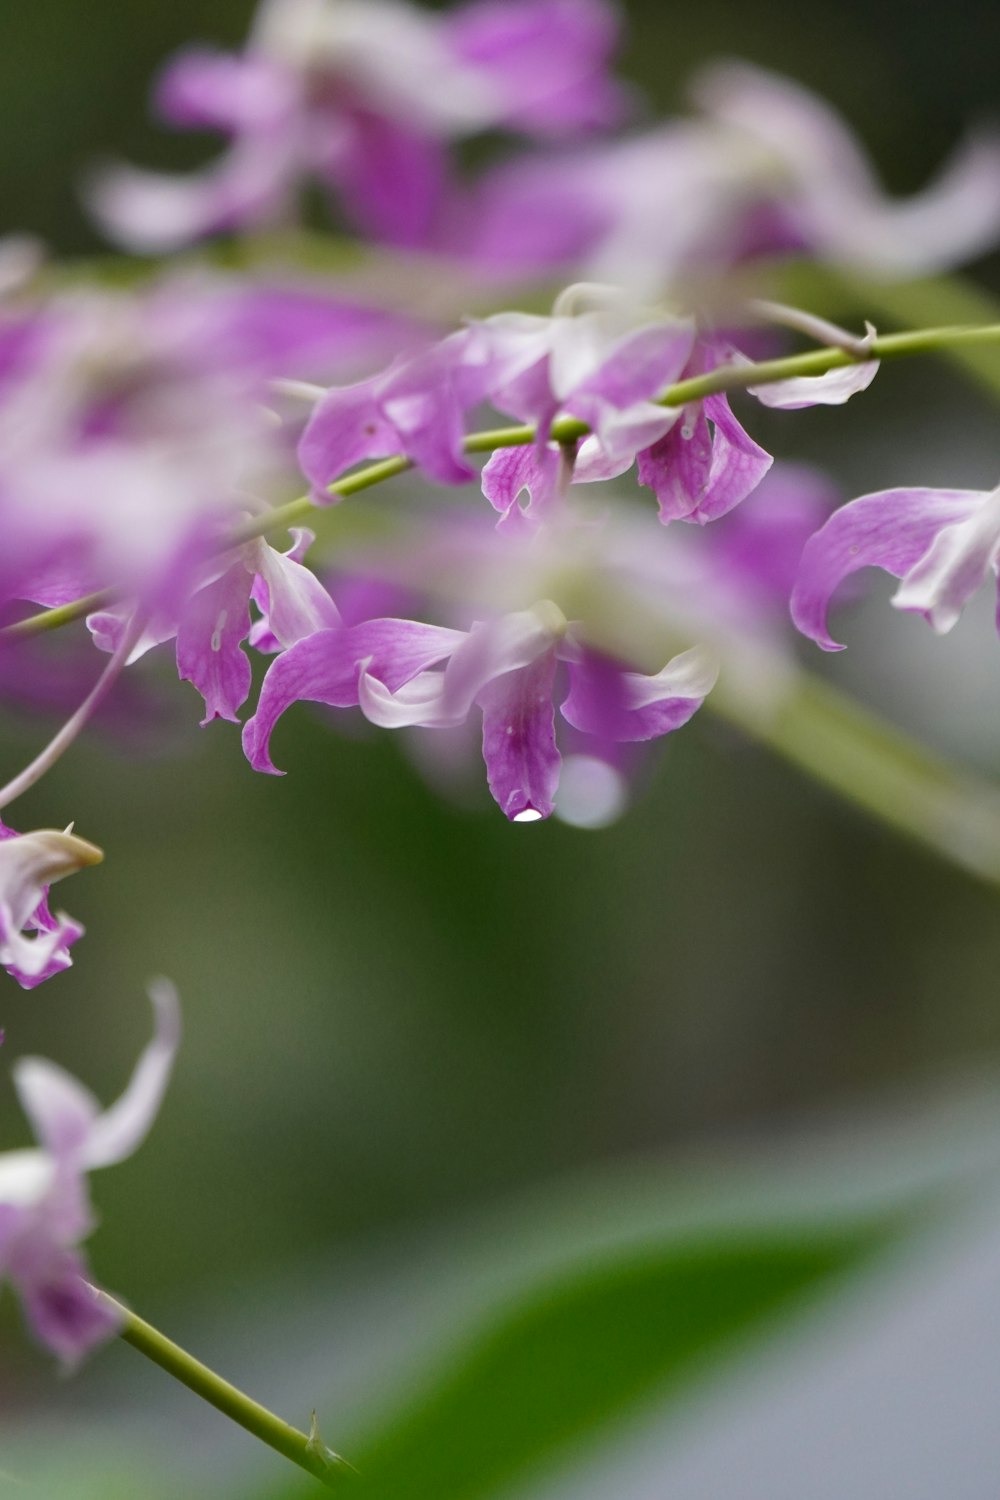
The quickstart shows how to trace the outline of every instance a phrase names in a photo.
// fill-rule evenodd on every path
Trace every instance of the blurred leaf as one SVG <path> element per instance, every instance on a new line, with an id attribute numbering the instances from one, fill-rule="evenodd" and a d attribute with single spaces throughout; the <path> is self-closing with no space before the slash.
<path id="1" fill-rule="evenodd" d="M 869 1225 L 820 1235 L 816 1230 L 678 1245 L 581 1269 L 578 1265 L 507 1307 L 432 1372 L 424 1389 L 359 1440 L 338 1435 L 338 1444 L 362 1474 L 365 1495 L 378 1500 L 479 1500 L 602 1434 L 603 1429 L 664 1390 L 679 1392 L 714 1360 L 732 1352 L 738 1337 L 765 1325 L 801 1297 L 854 1265 L 885 1239 Z"/>

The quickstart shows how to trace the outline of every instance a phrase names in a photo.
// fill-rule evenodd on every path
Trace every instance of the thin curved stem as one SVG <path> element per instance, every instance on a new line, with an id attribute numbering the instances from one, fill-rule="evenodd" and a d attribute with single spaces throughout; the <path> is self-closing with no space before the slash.
<path id="1" fill-rule="evenodd" d="M 669 408 L 731 390 L 750 389 L 792 378 L 815 376 L 867 360 L 888 360 L 935 352 L 956 347 L 1000 343 L 1000 322 L 980 325 L 934 327 L 875 337 L 853 351 L 842 348 L 823 348 L 770 360 L 721 366 L 712 371 L 674 383 L 657 398 L 659 404 Z M 304 496 L 256 516 L 231 532 L 220 552 L 307 520 L 322 504 L 310 496 Z M 24 639 L 81 618 L 112 596 L 106 591 L 28 617 L 0 630 L 0 639 Z M 332 499 L 347 498 L 411 469 L 411 461 L 400 455 L 375 462 L 344 476 L 327 488 Z M 536 439 L 536 427 L 525 424 L 468 434 L 463 444 L 466 453 L 489 453 L 501 448 L 527 445 Z M 589 433 L 587 424 L 565 416 L 552 423 L 552 439 L 559 443 L 575 442 Z"/>
<path id="2" fill-rule="evenodd" d="M 192 1391 L 277 1452 L 307 1472 L 328 1488 L 334 1488 L 340 1480 L 353 1472 L 350 1465 L 322 1443 L 313 1417 L 312 1431 L 309 1435 L 295 1428 L 247 1395 L 105 1292 L 94 1289 L 98 1299 L 113 1310 L 121 1320 L 120 1337 Z"/>
<path id="3" fill-rule="evenodd" d="M 102 671 L 95 685 L 76 711 L 34 760 L 0 790 L 0 809 L 5 808 L 38 781 L 58 760 L 73 743 L 110 691 L 125 665 L 145 626 L 145 616 L 136 613 L 129 623 L 116 650 Z"/>

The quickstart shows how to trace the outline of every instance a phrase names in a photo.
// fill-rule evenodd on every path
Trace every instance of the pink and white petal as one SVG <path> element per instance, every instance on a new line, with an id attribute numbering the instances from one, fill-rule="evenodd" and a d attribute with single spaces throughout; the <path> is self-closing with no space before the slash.
<path id="1" fill-rule="evenodd" d="M 441 345 L 425 358 L 418 356 L 385 381 L 381 399 L 381 410 L 398 434 L 399 450 L 404 453 L 431 478 L 442 484 L 461 484 L 475 477 L 475 471 L 463 455 L 465 402 L 459 398 L 458 386 L 452 381 L 449 365 L 453 355 Z"/>
<path id="2" fill-rule="evenodd" d="M 587 647 L 581 647 L 567 638 L 562 655 L 568 662 L 569 692 L 559 708 L 563 718 L 575 728 L 609 745 L 629 737 L 627 722 L 629 711 L 626 699 L 625 675 L 619 663 L 606 655 Z"/>
<path id="3" fill-rule="evenodd" d="M 288 647 L 303 638 L 320 630 L 334 628 L 340 624 L 340 615 L 336 605 L 316 575 L 290 553 L 281 553 L 262 540 L 256 542 L 253 563 L 257 576 L 253 595 L 265 618 L 257 624 L 267 628 L 281 647 Z"/>
<path id="4" fill-rule="evenodd" d="M 664 525 L 676 519 L 701 521 L 700 506 L 709 489 L 713 454 L 713 440 L 704 409 L 704 403 L 693 403 L 681 411 L 680 420 L 655 443 L 637 454 L 637 476 L 640 484 L 652 489 L 657 498 L 660 520 Z"/>
<path id="5" fill-rule="evenodd" d="M 251 225 L 261 225 L 281 216 L 292 186 L 294 170 L 294 143 L 271 131 L 239 140 L 212 165 L 182 177 L 124 166 L 112 166 L 91 179 L 87 193 L 88 205 L 111 238 L 138 254 L 170 253 L 208 236 Z"/>
<path id="6" fill-rule="evenodd" d="M 865 566 L 878 566 L 899 579 L 910 572 L 929 550 L 939 532 L 977 514 L 987 496 L 977 491 L 916 488 L 887 490 L 863 496 L 838 509 L 806 543 L 791 600 L 792 619 L 799 630 L 829 652 L 844 648 L 830 636 L 826 616 L 831 599 L 842 580 Z"/>
<path id="7" fill-rule="evenodd" d="M 161 978 L 149 983 L 148 992 L 153 1009 L 154 1035 L 141 1054 L 128 1085 L 118 1100 L 92 1122 L 82 1149 L 81 1164 L 88 1169 L 100 1168 L 123 1160 L 134 1152 L 146 1136 L 159 1109 L 172 1069 L 181 1036 L 180 1008 L 176 991 L 168 980 Z"/>
<path id="8" fill-rule="evenodd" d="M 995 570 L 1000 549 L 1000 493 L 999 489 L 984 497 L 976 512 L 965 520 L 945 526 L 936 536 L 926 553 L 908 570 L 891 602 L 899 609 L 921 613 L 938 633 L 946 633 L 954 626 L 967 602 L 985 581 L 991 569 Z"/>
<path id="9" fill-rule="evenodd" d="M 94 612 L 86 616 L 85 623 L 96 647 L 112 655 L 118 649 L 134 615 L 135 606 L 130 604 Z M 128 664 L 132 664 L 152 648 L 177 635 L 177 621 L 153 620 L 143 631 L 128 657 Z"/>
<path id="10" fill-rule="evenodd" d="M 269 757 L 269 741 L 277 720 L 296 701 L 309 700 L 337 707 L 357 706 L 360 663 L 368 661 L 367 669 L 393 693 L 417 674 L 447 658 L 465 637 L 461 632 L 405 620 L 381 619 L 350 627 L 320 631 L 294 644 L 274 660 L 265 676 L 256 713 L 243 728 L 243 748 L 253 768 L 273 774 L 282 774 Z"/>
<path id="11" fill-rule="evenodd" d="M 719 394 L 707 398 L 704 404 L 705 413 L 714 426 L 710 473 L 705 493 L 698 509 L 700 522 L 714 520 L 726 514 L 740 504 L 756 489 L 773 464 L 773 457 L 752 439 L 734 415 L 725 396 Z"/>
<path id="12" fill-rule="evenodd" d="M 440 671 L 427 671 L 421 673 L 392 692 L 363 666 L 359 678 L 358 687 L 359 705 L 362 712 L 369 721 L 381 727 L 394 729 L 415 726 L 438 727 L 453 727 L 463 720 L 445 715 L 442 695 L 443 675 Z"/>
<path id="13" fill-rule="evenodd" d="M 624 409 L 612 405 L 600 395 L 582 394 L 573 396 L 566 404 L 566 410 L 587 423 L 610 464 L 631 464 L 639 452 L 653 445 L 678 422 L 677 409 L 669 409 L 648 401 L 638 402 Z"/>
<path id="14" fill-rule="evenodd" d="M 204 699 L 206 712 L 202 725 L 218 717 L 238 723 L 238 710 L 246 700 L 251 686 L 250 662 L 240 646 L 249 633 L 251 624 L 249 606 L 252 579 L 241 557 L 217 579 L 196 592 L 187 603 L 177 633 L 177 665 L 180 678 L 192 682 Z"/>
<path id="15" fill-rule="evenodd" d="M 629 672 L 625 674 L 625 691 L 631 740 L 646 740 L 671 732 L 686 723 L 700 707 L 717 680 L 719 665 L 716 653 L 706 646 L 697 646 L 673 658 L 658 674 L 648 675 Z"/>
<path id="16" fill-rule="evenodd" d="M 555 447 L 531 444 L 494 451 L 481 473 L 483 495 L 505 519 L 516 509 L 522 516 L 529 508 L 533 518 L 541 517 L 557 495 L 561 456 Z M 518 498 L 525 491 L 528 497 L 528 506 L 518 506 Z"/>
<path id="17" fill-rule="evenodd" d="M 850 397 L 868 388 L 876 375 L 880 361 L 874 360 L 847 365 L 818 376 L 800 377 L 747 388 L 763 405 L 773 408 L 793 410 L 818 405 L 837 405 L 845 403 Z"/>
<path id="18" fill-rule="evenodd" d="M 31 937 L 20 931 L 6 902 L 0 900 L 0 965 L 25 989 L 32 989 L 73 965 L 68 950 L 84 933 L 83 925 L 63 913 L 56 913 L 51 927 L 46 927 Z"/>
<path id="19" fill-rule="evenodd" d="M 92 1092 L 56 1063 L 40 1057 L 23 1057 L 15 1063 L 12 1074 L 19 1101 L 39 1144 L 56 1157 L 72 1156 L 82 1147 L 90 1130 L 101 1111 L 101 1105 Z"/>
<path id="20" fill-rule="evenodd" d="M 622 410 L 651 400 L 680 377 L 688 365 L 694 344 L 695 330 L 692 323 L 658 323 L 631 331 L 615 340 L 605 349 L 599 367 L 581 384 L 566 393 L 574 399 L 586 394 L 599 395 L 611 405 Z"/>
<path id="21" fill-rule="evenodd" d="M 461 722 L 489 682 L 503 675 L 528 666 L 552 650 L 565 634 L 567 622 L 557 606 L 546 599 L 527 610 L 509 613 L 494 620 L 475 624 L 452 654 L 445 670 L 442 699 L 442 711 L 449 722 Z"/>
<path id="22" fill-rule="evenodd" d="M 481 690 L 478 700 L 483 709 L 483 751 L 490 791 L 506 817 L 512 821 L 534 821 L 551 815 L 559 776 L 560 756 L 555 742 L 552 692 L 557 659 L 553 649 L 524 667 L 490 680 Z"/>

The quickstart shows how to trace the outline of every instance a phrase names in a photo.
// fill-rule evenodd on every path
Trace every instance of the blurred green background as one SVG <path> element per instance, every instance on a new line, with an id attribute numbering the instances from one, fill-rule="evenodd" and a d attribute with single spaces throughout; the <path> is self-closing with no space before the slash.
<path id="1" fill-rule="evenodd" d="M 91 1244 L 95 1273 L 153 1320 L 192 1328 L 195 1309 L 223 1304 L 256 1358 L 281 1340 L 280 1296 L 292 1308 L 308 1280 L 398 1254 L 409 1244 L 448 1245 L 451 1226 L 532 1190 L 538 1211 L 596 1173 L 602 1213 L 617 1216 L 615 1183 L 664 1153 L 727 1152 L 743 1136 L 773 1140 L 819 1114 L 847 1117 L 887 1090 L 922 1090 L 994 1068 L 1000 1041 L 998 895 L 871 823 L 704 714 L 666 746 L 621 824 L 601 832 L 507 826 L 483 792 L 471 807 L 441 801 L 390 735 L 343 733 L 320 713 L 298 708 L 280 728 L 275 758 L 291 773 L 281 782 L 249 771 L 231 725 L 199 730 L 196 695 L 151 657 L 143 668 L 162 706 L 162 739 L 136 758 L 105 729 L 75 750 L 11 815 L 18 827 L 67 824 L 104 846 L 107 862 L 59 894 L 89 928 L 72 972 L 32 995 L 4 988 L 5 1052 L 52 1055 L 109 1100 L 121 1086 L 149 1027 L 142 986 L 152 972 L 173 977 L 185 1002 L 186 1040 L 161 1120 L 139 1156 L 94 1182 L 103 1223 Z M 969 118 L 996 110 L 996 10 L 981 3 L 918 12 L 899 1 L 824 9 L 714 0 L 696 8 L 630 3 L 624 67 L 660 109 L 678 104 L 687 71 L 722 50 L 787 71 L 826 93 L 855 124 L 891 187 L 909 191 L 930 175 Z M 248 22 L 244 0 L 101 0 L 93 6 L 45 0 L 3 6 L 0 87 L 3 229 L 28 229 L 69 255 L 96 248 L 75 193 L 81 172 L 102 154 L 173 167 L 201 160 L 206 145 L 151 125 L 144 102 L 150 75 L 171 49 L 193 38 L 236 43 Z M 827 463 L 847 494 L 911 480 L 982 488 L 996 481 L 996 410 L 955 371 L 925 363 L 888 371 L 857 410 L 758 416 L 754 434 L 784 456 Z M 885 609 L 886 590 L 851 625 L 854 658 L 809 662 L 948 752 L 1000 772 L 1000 656 L 984 609 L 943 643 Z M 98 1411 L 97 1397 L 132 1382 L 155 1405 L 160 1377 L 117 1348 L 53 1399 L 50 1360 L 28 1347 L 10 1297 L 0 1303 L 0 1413 L 30 1422 L 55 1407 L 67 1422 Z M 784 1273 L 717 1270 L 719 1283 L 766 1299 L 767 1274 L 787 1293 L 855 1254 L 850 1244 L 791 1251 Z M 48 728 L 11 710 L 4 713 L 0 770 L 13 772 Z M 0 1095 L 2 1141 L 21 1145 L 25 1129 L 7 1087 Z M 461 1494 L 430 1477 L 413 1494 Z"/>

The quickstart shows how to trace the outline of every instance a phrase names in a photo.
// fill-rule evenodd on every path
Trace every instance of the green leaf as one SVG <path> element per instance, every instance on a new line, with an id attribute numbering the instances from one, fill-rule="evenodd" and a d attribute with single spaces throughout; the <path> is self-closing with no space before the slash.
<path id="1" fill-rule="evenodd" d="M 338 1435 L 338 1444 L 362 1474 L 366 1498 L 382 1500 L 479 1500 L 571 1453 L 578 1444 L 603 1438 L 606 1430 L 644 1404 L 677 1393 L 754 1331 L 870 1253 L 886 1236 L 868 1226 L 824 1234 L 811 1230 L 682 1244 L 570 1270 L 503 1307 L 431 1374 L 419 1393 L 363 1436 Z"/>

